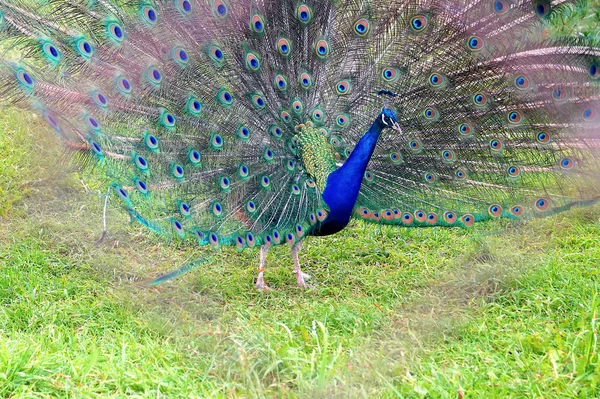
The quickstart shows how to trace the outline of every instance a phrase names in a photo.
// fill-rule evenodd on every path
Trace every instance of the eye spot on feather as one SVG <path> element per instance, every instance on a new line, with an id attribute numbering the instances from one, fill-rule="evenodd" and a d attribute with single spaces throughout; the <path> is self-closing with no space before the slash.
<path id="1" fill-rule="evenodd" d="M 434 174 L 432 173 L 425 173 L 424 178 L 426 182 L 430 184 L 434 184 L 436 182 L 436 178 Z"/>
<path id="2" fill-rule="evenodd" d="M 223 215 L 223 207 L 221 203 L 219 202 L 213 202 L 212 209 L 213 216 L 214 215 L 218 217 Z"/>
<path id="3" fill-rule="evenodd" d="M 135 166 L 141 171 L 147 171 L 149 167 L 147 160 L 143 157 L 139 155 L 138 155 L 134 157 Z"/>
<path id="4" fill-rule="evenodd" d="M 510 211 L 512 215 L 516 216 L 517 217 L 522 216 L 523 212 L 523 210 L 522 206 L 518 205 L 514 205 L 516 206 L 511 207 Z"/>
<path id="5" fill-rule="evenodd" d="M 121 43 L 124 39 L 124 32 L 122 26 L 115 22 L 108 24 L 107 29 L 107 34 L 109 38 L 118 43 Z"/>
<path id="6" fill-rule="evenodd" d="M 416 220 L 420 222 L 424 222 L 426 220 L 427 216 L 423 211 L 419 210 L 416 210 L 414 214 Z"/>
<path id="7" fill-rule="evenodd" d="M 218 236 L 214 233 L 210 233 L 209 236 L 209 242 L 212 247 L 217 248 L 219 245 L 219 240 Z"/>
<path id="8" fill-rule="evenodd" d="M 340 128 L 344 128 L 348 126 L 349 122 L 349 116 L 345 114 L 341 114 L 343 115 L 338 115 L 336 118 L 336 125 Z"/>
<path id="9" fill-rule="evenodd" d="M 553 91 L 552 96 L 553 100 L 556 102 L 564 102 L 568 97 L 568 93 L 566 89 L 564 88 L 558 88 Z"/>
<path id="10" fill-rule="evenodd" d="M 491 140 L 489 145 L 490 145 L 491 150 L 495 152 L 501 151 L 503 148 L 503 144 L 501 140 L 499 139 L 494 139 L 492 140 Z"/>
<path id="11" fill-rule="evenodd" d="M 103 155 L 101 146 L 96 142 L 92 140 L 90 142 L 90 146 L 92 150 L 93 153 L 98 156 L 102 156 Z"/>
<path id="12" fill-rule="evenodd" d="M 536 12 L 539 17 L 545 17 L 549 14 L 551 10 L 551 6 L 549 2 L 550 1 L 542 0 L 537 0 L 534 5 L 535 9 Z"/>
<path id="13" fill-rule="evenodd" d="M 191 13 L 192 9 L 192 6 L 189 0 L 175 0 L 176 5 L 178 9 L 183 15 L 187 15 Z"/>
<path id="14" fill-rule="evenodd" d="M 390 68 L 385 68 L 382 72 L 382 77 L 384 81 L 389 82 L 393 82 L 397 80 L 399 76 L 399 72 L 396 68 L 388 67 Z"/>
<path id="15" fill-rule="evenodd" d="M 436 89 L 441 88 L 445 85 L 446 81 L 445 77 L 442 75 L 438 73 L 433 73 L 429 75 L 428 82 L 431 87 Z"/>
<path id="16" fill-rule="evenodd" d="M 420 141 L 421 140 L 413 140 L 408 143 L 409 149 L 416 153 L 419 153 L 422 149 L 422 145 Z"/>
<path id="17" fill-rule="evenodd" d="M 287 90 L 288 84 L 287 78 L 281 74 L 277 74 L 274 79 L 274 87 L 280 91 L 283 92 Z"/>
<path id="18" fill-rule="evenodd" d="M 535 208 L 540 211 L 546 211 L 549 207 L 550 203 L 548 199 L 546 198 L 540 198 L 535 201 Z"/>
<path id="19" fill-rule="evenodd" d="M 117 186 L 116 185 L 115 190 L 120 198 L 122 200 L 127 202 L 129 199 L 128 194 L 126 190 L 120 187 Z"/>
<path id="20" fill-rule="evenodd" d="M 150 67 L 147 71 L 146 75 L 148 79 L 149 82 L 155 85 L 159 85 L 162 81 L 162 75 L 160 71 L 156 68 L 154 67 Z"/>
<path id="21" fill-rule="evenodd" d="M 394 219 L 394 215 L 391 210 L 382 210 L 381 213 L 384 220 L 389 221 L 393 220 Z"/>
<path id="22" fill-rule="evenodd" d="M 373 182 L 374 180 L 374 174 L 370 171 L 365 171 L 364 176 L 365 180 L 368 182 Z"/>
<path id="23" fill-rule="evenodd" d="M 46 112 L 44 112 L 44 118 L 46 121 L 52 128 L 56 130 L 60 130 L 58 123 L 51 115 Z"/>
<path id="24" fill-rule="evenodd" d="M 357 20 L 354 25 L 354 33 L 360 37 L 364 37 L 368 35 L 371 29 L 371 25 L 369 21 L 365 18 L 360 18 L 362 19 Z"/>
<path id="25" fill-rule="evenodd" d="M 472 97 L 474 105 L 477 107 L 482 107 L 486 106 L 488 102 L 488 98 L 486 94 L 484 93 L 477 93 Z"/>
<path id="26" fill-rule="evenodd" d="M 451 163 L 449 162 L 454 162 L 455 158 L 455 155 L 453 151 L 451 150 L 444 150 L 441 155 L 444 162 Z"/>
<path id="27" fill-rule="evenodd" d="M 477 36 L 472 36 L 467 39 L 467 47 L 472 51 L 479 51 L 483 48 L 484 44 L 484 41 L 481 37 Z"/>
<path id="28" fill-rule="evenodd" d="M 312 17 L 312 9 L 305 4 L 299 4 L 297 8 L 296 9 L 296 16 L 299 21 L 303 24 L 307 24 L 311 21 Z"/>
<path id="29" fill-rule="evenodd" d="M 225 19 L 228 15 L 228 7 L 226 3 L 222 0 L 214 0 L 213 5 L 213 12 L 216 17 L 220 19 Z"/>
<path id="30" fill-rule="evenodd" d="M 508 113 L 507 118 L 507 119 L 509 123 L 514 125 L 519 124 L 522 120 L 522 116 L 520 112 L 518 111 L 512 111 Z"/>
<path id="31" fill-rule="evenodd" d="M 303 103 L 299 100 L 294 100 L 292 104 L 292 108 L 295 113 L 299 114 L 303 112 Z"/>
<path id="32" fill-rule="evenodd" d="M 454 174 L 455 178 L 458 180 L 464 180 L 467 178 L 467 174 L 465 170 L 463 169 L 457 169 Z"/>
<path id="33" fill-rule="evenodd" d="M 341 81 L 336 84 L 336 91 L 338 95 L 348 95 L 350 92 L 351 86 L 349 81 L 345 80 Z"/>
<path id="34" fill-rule="evenodd" d="M 148 189 L 147 184 L 143 181 L 138 179 L 135 183 L 136 183 L 136 189 L 142 194 L 148 194 Z"/>
<path id="35" fill-rule="evenodd" d="M 240 140 L 245 141 L 249 140 L 251 133 L 249 129 L 249 128 L 244 125 L 239 125 L 237 131 L 237 136 Z"/>
<path id="36" fill-rule="evenodd" d="M 316 123 L 323 122 L 324 120 L 324 113 L 319 107 L 312 112 L 312 120 Z"/>
<path id="37" fill-rule="evenodd" d="M 142 19 L 148 24 L 151 26 L 155 25 L 158 19 L 158 16 L 156 10 L 152 7 L 148 5 L 142 7 L 141 12 Z"/>
<path id="38" fill-rule="evenodd" d="M 92 46 L 86 39 L 82 38 L 82 39 L 77 40 L 76 47 L 78 51 L 84 58 L 89 60 L 93 56 L 94 50 Z"/>
<path id="39" fill-rule="evenodd" d="M 264 18 L 260 15 L 256 14 L 252 16 L 250 23 L 251 30 L 256 33 L 260 34 L 264 33 L 265 23 Z"/>
<path id="40" fill-rule="evenodd" d="M 98 91 L 94 91 L 93 93 L 92 91 L 92 99 L 97 106 L 103 109 L 107 107 L 108 103 L 108 101 L 105 95 Z"/>
<path id="41" fill-rule="evenodd" d="M 589 73 L 591 78 L 594 79 L 600 79 L 600 67 L 596 64 L 592 64 L 589 69 Z"/>
<path id="42" fill-rule="evenodd" d="M 183 202 L 182 201 L 179 205 L 179 211 L 181 215 L 185 217 L 189 217 L 191 215 L 191 211 L 190 207 L 187 203 Z"/>
<path id="43" fill-rule="evenodd" d="M 309 178 L 307 180 L 306 178 L 305 184 L 307 188 L 315 188 L 316 186 L 316 184 L 313 179 Z"/>
<path id="44" fill-rule="evenodd" d="M 516 178 L 519 177 L 521 172 L 519 167 L 515 166 L 510 166 L 507 170 L 508 176 L 512 178 Z"/>
<path id="45" fill-rule="evenodd" d="M 560 160 L 559 164 L 561 169 L 566 170 L 570 170 L 574 168 L 575 164 L 575 162 L 570 158 L 564 158 Z"/>
<path id="46" fill-rule="evenodd" d="M 449 224 L 452 224 L 457 221 L 456 220 L 457 218 L 455 213 L 450 211 L 446 211 L 443 215 L 444 220 Z"/>
<path id="47" fill-rule="evenodd" d="M 426 120 L 431 121 L 433 121 L 439 119 L 439 113 L 435 107 L 427 107 L 423 112 L 423 114 Z"/>
<path id="48" fill-rule="evenodd" d="M 133 89 L 133 88 L 129 80 L 124 77 L 119 77 L 117 80 L 117 89 L 123 94 L 127 95 L 131 93 Z"/>
<path id="49" fill-rule="evenodd" d="M 328 214 L 326 210 L 325 209 L 321 209 L 317 211 L 317 219 L 320 221 L 318 222 L 322 222 L 327 218 Z"/>
<path id="50" fill-rule="evenodd" d="M 249 167 L 244 164 L 240 164 L 238 168 L 238 174 L 240 178 L 244 179 L 248 177 L 249 175 Z"/>
<path id="51" fill-rule="evenodd" d="M 61 55 L 59 51 L 54 44 L 50 43 L 51 42 L 47 42 L 42 44 L 42 50 L 45 56 L 55 65 L 59 63 L 61 59 Z"/>
<path id="52" fill-rule="evenodd" d="M 306 72 L 305 72 L 301 74 L 299 78 L 299 83 L 302 88 L 307 90 L 308 89 L 312 86 L 312 78 L 310 74 Z"/>
<path id="53" fill-rule="evenodd" d="M 253 201 L 248 201 L 246 205 L 246 209 L 249 213 L 253 213 L 257 210 L 256 205 Z"/>
<path id="54" fill-rule="evenodd" d="M 315 52 L 318 58 L 323 60 L 324 59 L 328 57 L 330 53 L 330 49 L 329 44 L 326 40 L 320 40 L 316 43 L 315 48 Z"/>
<path id="55" fill-rule="evenodd" d="M 249 71 L 254 72 L 259 71 L 261 66 L 259 57 L 254 53 L 250 52 L 249 51 L 246 55 L 246 66 Z"/>
<path id="56" fill-rule="evenodd" d="M 293 233 L 289 232 L 285 235 L 286 243 L 290 246 L 295 245 L 296 239 Z"/>
<path id="57" fill-rule="evenodd" d="M 276 125 L 272 125 L 269 130 L 272 136 L 278 139 L 282 138 L 283 132 L 280 127 Z"/>
<path id="58" fill-rule="evenodd" d="M 270 186 L 270 178 L 267 176 L 263 176 L 260 181 L 260 184 L 263 189 L 268 189 Z"/>
<path id="59" fill-rule="evenodd" d="M 329 137 L 329 132 L 326 128 L 322 127 L 318 129 L 320 135 L 325 137 Z"/>
<path id="60" fill-rule="evenodd" d="M 551 137 L 549 133 L 545 131 L 542 131 L 537 134 L 536 139 L 539 143 L 545 144 L 549 142 L 550 142 Z"/>
<path id="61" fill-rule="evenodd" d="M 201 155 L 198 151 L 191 149 L 188 153 L 188 159 L 192 164 L 192 165 L 196 166 L 200 165 L 201 161 Z"/>
<path id="62" fill-rule="evenodd" d="M 266 106 L 266 102 L 263 96 L 259 94 L 253 94 L 251 97 L 252 104 L 256 107 L 257 110 L 263 110 Z"/>
<path id="63" fill-rule="evenodd" d="M 426 220 L 427 224 L 433 225 L 437 223 L 438 219 L 438 217 L 437 213 L 433 212 L 432 212 L 427 215 L 427 219 Z"/>
<path id="64" fill-rule="evenodd" d="M 465 225 L 467 227 L 471 227 L 474 223 L 475 220 L 472 214 L 466 214 L 462 216 L 461 220 L 464 226 Z"/>
<path id="65" fill-rule="evenodd" d="M 91 116 L 86 116 L 85 119 L 87 124 L 92 130 L 97 131 L 100 129 L 100 125 L 98 121 L 94 118 Z"/>
<path id="66" fill-rule="evenodd" d="M 514 84 L 518 90 L 525 90 L 529 88 L 530 86 L 530 82 L 528 77 L 524 75 L 518 75 L 514 80 Z"/>
<path id="67" fill-rule="evenodd" d="M 219 186 L 221 189 L 221 190 L 225 191 L 229 190 L 231 181 L 230 182 L 230 178 L 225 176 L 223 176 L 219 178 Z"/>
<path id="68" fill-rule="evenodd" d="M 498 204 L 492 204 L 488 209 L 489 214 L 493 217 L 499 217 L 502 213 L 502 207 Z"/>
<path id="69" fill-rule="evenodd" d="M 504 15 L 509 11 L 510 7 L 506 0 L 494 0 L 493 3 L 493 9 L 495 13 L 500 15 Z"/>
<path id="70" fill-rule="evenodd" d="M 176 118 L 171 114 L 165 110 L 165 111 L 162 112 L 161 119 L 161 125 L 166 128 L 170 129 L 175 127 L 176 122 Z"/>
<path id="71" fill-rule="evenodd" d="M 413 215 L 407 212 L 404 212 L 402 216 L 402 223 L 407 226 L 412 225 L 414 218 L 413 220 Z"/>
<path id="72" fill-rule="evenodd" d="M 224 59 L 224 55 L 222 50 L 219 46 L 213 45 L 209 47 L 209 56 L 216 65 L 218 66 L 222 65 Z"/>
<path id="73" fill-rule="evenodd" d="M 155 151 L 159 149 L 159 144 L 158 139 L 154 136 L 147 132 L 146 131 L 144 138 L 144 143 L 149 150 L 154 152 Z"/>
<path id="74" fill-rule="evenodd" d="M 274 160 L 274 154 L 272 150 L 267 147 L 265 147 L 265 149 L 263 153 L 263 159 L 268 163 Z"/>
<path id="75" fill-rule="evenodd" d="M 177 164 L 173 164 L 171 170 L 173 177 L 175 177 L 177 179 L 183 179 L 184 177 L 184 170 L 182 166 Z"/>
<path id="76" fill-rule="evenodd" d="M 472 131 L 472 128 L 470 124 L 468 123 L 464 123 L 458 126 L 458 128 L 459 133 L 463 136 L 467 136 L 471 135 Z"/>
<path id="77" fill-rule="evenodd" d="M 396 152 L 393 152 L 389 154 L 389 157 L 392 162 L 392 163 L 397 164 L 403 162 L 403 159 L 400 153 Z"/>
<path id="78" fill-rule="evenodd" d="M 223 105 L 227 107 L 231 106 L 233 102 L 233 97 L 231 93 L 227 90 L 225 89 L 221 89 L 217 94 L 217 99 L 221 105 Z"/>
<path id="79" fill-rule="evenodd" d="M 422 32 L 428 27 L 429 23 L 428 18 L 424 15 L 416 15 L 411 19 L 410 23 L 411 29 L 415 32 Z"/>
<path id="80" fill-rule="evenodd" d="M 224 138 L 220 135 L 214 132 L 211 136 L 210 140 L 210 144 L 213 150 L 220 150 L 223 148 L 224 144 Z"/>
<path id="81" fill-rule="evenodd" d="M 280 55 L 286 57 L 290 55 L 292 48 L 291 42 L 288 39 L 284 38 L 280 38 L 277 43 L 277 49 Z"/>
<path id="82" fill-rule="evenodd" d="M 252 248 L 253 247 L 256 245 L 256 241 L 254 235 L 250 232 L 246 234 L 246 240 L 248 247 Z"/>
<path id="83" fill-rule="evenodd" d="M 289 112 L 284 110 L 285 111 L 281 111 L 280 116 L 281 120 L 285 123 L 289 123 L 291 120 L 291 116 Z"/>
<path id="84" fill-rule="evenodd" d="M 182 66 L 188 65 L 187 64 L 189 59 L 188 53 L 182 48 L 178 47 L 173 50 L 173 60 L 175 61 Z"/>
<path id="85" fill-rule="evenodd" d="M 591 109 L 585 109 L 582 114 L 583 119 L 586 121 L 592 121 L 596 119 L 596 114 L 595 110 Z"/>

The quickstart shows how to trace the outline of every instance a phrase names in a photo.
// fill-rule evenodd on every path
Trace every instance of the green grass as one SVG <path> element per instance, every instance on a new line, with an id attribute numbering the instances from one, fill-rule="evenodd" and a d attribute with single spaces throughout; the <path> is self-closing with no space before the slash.
<path id="1" fill-rule="evenodd" d="M 328 238 L 310 239 L 300 257 L 316 288 L 304 291 L 295 288 L 288 248 L 276 248 L 269 253 L 266 276 L 272 290 L 266 293 L 253 290 L 258 251 L 223 250 L 198 271 L 157 288 L 148 288 L 144 283 L 194 256 L 201 257 L 215 254 L 161 242 L 133 224 L 115 207 L 108 208 L 109 237 L 99 248 L 94 245 L 101 231 L 102 187 L 99 180 L 47 167 L 61 158 L 53 137 L 29 114 L 14 123 L 16 111 L 7 111 L 0 120 L 1 178 L 5 192 L 0 207 L 4 211 L 0 226 L 0 396 L 13 398 L 50 397 L 369 397 L 534 397 L 555 398 L 600 396 L 596 318 L 600 299 L 600 207 L 577 209 L 498 235 L 487 235 L 486 230 L 381 228 L 357 223 L 343 233 Z"/>

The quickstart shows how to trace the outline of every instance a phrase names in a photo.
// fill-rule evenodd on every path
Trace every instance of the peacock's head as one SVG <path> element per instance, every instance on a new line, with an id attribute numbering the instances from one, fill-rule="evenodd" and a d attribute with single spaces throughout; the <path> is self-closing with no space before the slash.
<path id="1" fill-rule="evenodd" d="M 382 111 L 378 118 L 378 121 L 385 127 L 390 128 L 394 128 L 399 125 L 398 124 L 398 120 L 396 114 L 390 109 L 386 107 Z"/>

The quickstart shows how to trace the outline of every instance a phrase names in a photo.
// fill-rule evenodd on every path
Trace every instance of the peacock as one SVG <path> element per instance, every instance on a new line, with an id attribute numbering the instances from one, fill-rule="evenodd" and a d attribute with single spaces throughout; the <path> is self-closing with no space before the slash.
<path id="1" fill-rule="evenodd" d="M 402 227 L 470 227 L 477 223 L 497 219 L 528 220 L 600 201 L 600 51 L 574 39 L 551 39 L 546 24 L 553 14 L 579 5 L 566 0 L 99 0 L 0 0 L 0 35 L 3 49 L 0 64 L 0 99 L 37 111 L 76 161 L 92 165 L 105 176 L 111 196 L 135 221 L 162 237 L 199 246 L 261 248 L 256 288 L 269 289 L 264 278 L 266 256 L 270 246 L 290 245 L 298 286 L 308 287 L 297 256 L 307 236 L 327 236 L 343 230 L 352 219 Z M 160 284 L 196 267 L 194 262 L 153 281 Z"/>

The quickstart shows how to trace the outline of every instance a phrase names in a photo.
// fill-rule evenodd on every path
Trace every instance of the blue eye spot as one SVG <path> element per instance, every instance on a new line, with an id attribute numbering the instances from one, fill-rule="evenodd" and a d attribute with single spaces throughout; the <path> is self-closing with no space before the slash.
<path id="1" fill-rule="evenodd" d="M 324 46 L 320 46 L 318 49 L 320 54 L 324 55 L 326 52 L 326 48 Z"/>
<path id="2" fill-rule="evenodd" d="M 414 25 L 415 29 L 420 29 L 423 25 L 422 21 L 418 19 L 415 19 L 413 22 L 413 27 Z"/>
<path id="3" fill-rule="evenodd" d="M 182 61 L 186 61 L 188 57 L 187 53 L 183 50 L 180 50 L 179 52 L 179 56 Z"/>
<path id="4" fill-rule="evenodd" d="M 308 13 L 306 11 L 302 11 L 300 14 L 300 18 L 304 21 L 306 21 L 308 18 Z"/>
<path id="5" fill-rule="evenodd" d="M 120 27 L 115 25 L 113 31 L 116 37 L 120 39 L 121 38 L 123 37 L 123 33 L 121 28 Z"/>
<path id="6" fill-rule="evenodd" d="M 217 13 L 218 11 L 219 15 L 224 15 L 226 13 L 226 9 L 225 5 L 221 4 L 217 7 Z"/>
<path id="7" fill-rule="evenodd" d="M 504 10 L 504 4 L 500 1 L 496 1 L 495 4 L 495 10 L 500 13 L 501 12 Z"/>
<path id="8" fill-rule="evenodd" d="M 262 22 L 258 21 L 256 21 L 254 27 L 255 25 L 255 29 L 259 31 L 262 30 L 263 24 L 262 26 Z"/>
<path id="9" fill-rule="evenodd" d="M 221 50 L 217 49 L 214 54 L 217 59 L 221 59 L 223 58 L 223 54 Z"/>
<path id="10" fill-rule="evenodd" d="M 285 44 L 281 46 L 281 50 L 283 53 L 287 53 L 289 50 L 289 49 L 288 45 Z"/>

